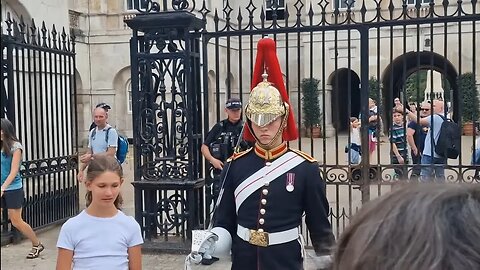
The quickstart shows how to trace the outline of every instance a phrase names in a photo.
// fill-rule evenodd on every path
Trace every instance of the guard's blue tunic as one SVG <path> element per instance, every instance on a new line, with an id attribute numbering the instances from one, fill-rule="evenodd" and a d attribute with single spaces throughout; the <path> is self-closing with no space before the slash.
<path id="1" fill-rule="evenodd" d="M 238 210 L 238 215 L 236 210 L 235 189 L 250 176 L 286 153 L 292 151 L 285 143 L 267 152 L 256 145 L 252 150 L 233 158 L 225 181 L 223 195 L 215 213 L 213 227 L 222 227 L 229 231 L 232 237 L 232 270 L 290 270 L 303 269 L 303 261 L 300 240 L 264 247 L 254 245 L 237 236 L 237 224 L 249 229 L 261 229 L 269 233 L 279 232 L 299 227 L 304 213 L 306 223 L 314 249 L 318 255 L 327 254 L 332 246 L 334 241 L 330 223 L 328 219 L 329 206 L 325 192 L 326 186 L 320 175 L 318 164 L 314 159 L 298 151 L 294 151 L 296 155 L 302 156 L 304 161 L 283 174 L 279 175 L 267 186 L 263 186 L 248 196 Z M 293 185 L 294 189 L 289 191 L 287 187 L 289 183 Z"/>

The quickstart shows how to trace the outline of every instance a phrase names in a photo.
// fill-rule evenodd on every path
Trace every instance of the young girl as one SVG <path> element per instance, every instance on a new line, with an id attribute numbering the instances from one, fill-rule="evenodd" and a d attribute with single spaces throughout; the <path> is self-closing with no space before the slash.
<path id="1" fill-rule="evenodd" d="M 351 117 L 350 120 L 350 145 L 346 147 L 347 159 L 347 163 L 352 164 L 360 164 L 361 154 L 360 130 L 360 125 L 359 120 L 355 117 Z"/>
<path id="2" fill-rule="evenodd" d="M 1 118 L 1 192 L 1 208 L 8 208 L 8 216 L 13 226 L 29 239 L 32 243 L 32 249 L 26 258 L 31 259 L 39 257 L 39 254 L 44 250 L 44 246 L 40 242 L 30 225 L 23 221 L 22 216 L 22 207 L 24 199 L 24 194 L 23 185 L 19 170 L 22 157 L 22 145 L 16 137 L 14 128 L 11 122 L 5 118 Z"/>
<path id="3" fill-rule="evenodd" d="M 70 219 L 62 226 L 57 244 L 58 249 L 57 270 L 84 269 L 103 269 L 128 270 L 141 270 L 141 245 L 143 241 L 139 224 L 131 217 L 119 210 L 122 202 L 120 191 L 123 180 L 123 172 L 121 166 L 114 157 L 103 155 L 94 155 L 87 171 L 87 176 L 85 184 L 87 189 L 86 198 L 87 208 L 78 215 Z"/>

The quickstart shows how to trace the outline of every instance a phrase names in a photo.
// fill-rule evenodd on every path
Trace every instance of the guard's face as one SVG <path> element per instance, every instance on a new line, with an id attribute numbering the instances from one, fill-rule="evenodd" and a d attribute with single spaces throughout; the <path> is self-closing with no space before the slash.
<path id="1" fill-rule="evenodd" d="M 86 181 L 86 186 L 88 190 L 92 192 L 92 204 L 106 206 L 113 205 L 120 192 L 123 181 L 115 172 L 106 171 L 95 178 L 91 181 Z"/>
<path id="2" fill-rule="evenodd" d="M 255 135 L 260 143 L 264 145 L 266 145 L 270 143 L 280 129 L 282 122 L 282 117 L 277 117 L 274 121 L 270 123 L 265 126 L 261 127 L 252 122 L 251 123 L 252 130 Z M 275 146 L 281 143 L 282 138 L 280 135 L 278 139 L 279 143 L 275 143 L 271 146 Z"/>
<path id="3" fill-rule="evenodd" d="M 96 125 L 100 127 L 104 127 L 107 123 L 108 115 L 104 108 L 96 108 L 94 111 L 94 121 Z"/>
<path id="4" fill-rule="evenodd" d="M 240 108 L 238 109 L 225 109 L 226 112 L 229 120 L 232 122 L 236 122 L 240 120 L 241 118 L 241 114 L 242 110 Z"/>

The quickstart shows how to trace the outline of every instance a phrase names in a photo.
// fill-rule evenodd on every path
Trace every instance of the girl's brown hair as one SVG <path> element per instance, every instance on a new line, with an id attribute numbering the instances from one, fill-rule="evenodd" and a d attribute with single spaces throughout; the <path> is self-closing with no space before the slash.
<path id="1" fill-rule="evenodd" d="M 123 180 L 123 170 L 121 166 L 115 158 L 111 156 L 103 155 L 94 155 L 89 165 L 87 170 L 86 181 L 94 181 L 95 178 L 102 174 L 106 172 L 111 172 L 115 173 Z M 123 199 L 120 192 L 115 200 L 114 204 L 117 209 L 121 209 L 123 203 Z M 92 195 L 91 191 L 87 191 L 85 196 L 87 208 L 91 204 L 92 200 Z"/>
<path id="2" fill-rule="evenodd" d="M 12 155 L 11 150 L 12 147 L 15 142 L 19 142 L 19 141 L 16 136 L 14 127 L 12 123 L 7 119 L 5 118 L 1 118 L 0 123 L 0 128 L 3 132 L 3 139 L 1 142 L 1 149 L 7 157 Z"/>
<path id="3" fill-rule="evenodd" d="M 403 187 L 365 205 L 354 217 L 351 223 L 342 235 L 335 250 L 333 270 L 464 270 L 480 269 L 480 184 L 416 184 Z"/>

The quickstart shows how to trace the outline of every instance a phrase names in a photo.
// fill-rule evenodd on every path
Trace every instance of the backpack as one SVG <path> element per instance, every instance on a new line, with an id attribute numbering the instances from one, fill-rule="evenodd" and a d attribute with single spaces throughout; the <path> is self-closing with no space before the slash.
<path id="1" fill-rule="evenodd" d="M 116 157 L 119 163 L 122 164 L 126 159 L 126 158 L 129 148 L 128 138 L 122 135 L 118 134 L 117 146 Z M 112 127 L 109 127 L 106 132 L 106 133 L 105 139 L 108 144 L 108 139 L 109 131 Z M 96 129 L 94 129 L 91 136 L 93 137 L 96 133 Z"/>
<path id="2" fill-rule="evenodd" d="M 436 153 L 441 156 L 446 158 L 455 159 L 459 156 L 461 149 L 460 150 L 461 138 L 461 130 L 459 125 L 450 119 L 448 119 L 441 115 L 439 115 L 443 120 L 440 130 L 438 140 L 434 145 Z"/>

